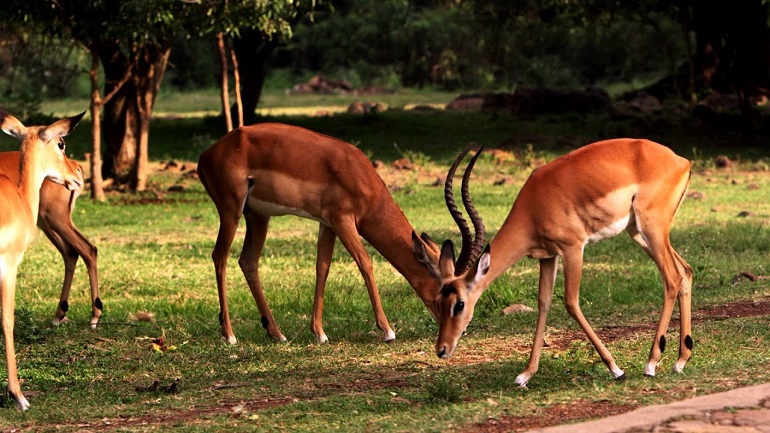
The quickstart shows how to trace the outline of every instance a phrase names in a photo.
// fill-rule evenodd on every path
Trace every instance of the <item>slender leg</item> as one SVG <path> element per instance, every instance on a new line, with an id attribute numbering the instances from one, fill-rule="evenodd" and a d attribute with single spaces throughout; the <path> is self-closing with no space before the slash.
<path id="1" fill-rule="evenodd" d="M 99 292 L 97 264 L 97 249 L 74 225 L 71 220 L 60 221 L 47 215 L 38 221 L 38 225 L 61 254 L 65 265 L 65 272 L 60 299 L 53 322 L 54 325 L 67 321 L 66 315 L 68 308 L 68 300 L 78 258 L 82 257 L 88 271 L 92 302 L 92 316 L 90 322 L 91 329 L 95 329 L 101 316 L 103 307 Z"/>
<path id="2" fill-rule="evenodd" d="M 373 267 L 370 258 L 366 252 L 359 235 L 353 222 L 346 222 L 336 225 L 333 229 L 358 266 L 366 284 L 374 312 L 376 324 L 384 333 L 384 342 L 395 340 L 396 336 L 390 326 L 383 310 L 378 290 L 373 275 Z"/>
<path id="3" fill-rule="evenodd" d="M 670 219 L 673 218 L 673 211 L 665 209 L 658 214 L 653 214 L 648 210 L 644 212 L 636 212 L 636 223 L 630 225 L 628 231 L 631 236 L 645 251 L 656 264 L 661 275 L 664 291 L 663 306 L 647 364 L 644 371 L 645 376 L 655 376 L 656 368 L 660 361 L 666 345 L 666 335 L 674 307 L 674 301 L 678 298 L 680 313 L 680 344 L 679 357 L 673 368 L 675 372 L 680 373 L 691 356 L 693 345 L 691 334 L 691 301 L 692 269 L 671 246 L 669 238 Z M 660 224 L 665 218 L 669 218 L 669 224 Z M 635 203 L 635 207 L 641 207 L 641 203 Z"/>
<path id="4" fill-rule="evenodd" d="M 16 268 L 14 265 L 12 269 L 6 269 L 4 275 L 0 275 L 1 280 L 0 284 L 2 311 L 2 322 L 4 335 L 7 364 L 8 378 L 8 390 L 10 395 L 16 403 L 18 409 L 25 412 L 29 407 L 29 403 L 23 395 L 19 384 L 13 332 L 14 328 L 15 295 L 16 283 Z"/>
<path id="5" fill-rule="evenodd" d="M 691 325 L 691 295 L 693 272 L 689 264 L 680 257 L 673 248 L 671 250 L 678 264 L 677 268 L 680 272 L 681 282 L 678 288 L 678 298 L 680 314 L 680 346 L 678 359 L 673 368 L 673 372 L 681 373 L 692 354 L 693 345 Z"/>
<path id="6" fill-rule="evenodd" d="M 272 339 L 282 342 L 286 340 L 275 321 L 264 294 L 258 272 L 259 261 L 266 237 L 269 220 L 269 217 L 260 215 L 252 211 L 245 216 L 246 220 L 247 228 L 243 249 L 239 260 L 239 264 L 254 298 L 261 316 L 262 325 Z"/>
<path id="7" fill-rule="evenodd" d="M 334 247 L 336 239 L 336 235 L 332 229 L 324 224 L 320 224 L 319 231 L 317 249 L 316 278 L 316 283 L 312 317 L 310 327 L 320 345 L 329 341 L 323 329 L 322 317 L 324 302 L 324 295 L 325 287 L 333 254 Z"/>
<path id="8" fill-rule="evenodd" d="M 97 249 L 77 228 L 74 224 L 71 217 L 77 193 L 68 191 L 64 188 L 51 184 L 45 183 L 40 191 L 41 204 L 38 217 L 37 224 L 61 254 L 65 264 L 65 272 L 60 299 L 55 316 L 53 320 L 54 325 L 67 321 L 68 300 L 78 257 L 82 257 L 87 268 L 90 282 L 92 305 L 92 314 L 90 325 L 93 330 L 97 326 L 103 307 L 99 292 L 97 265 Z"/>
<path id="9" fill-rule="evenodd" d="M 65 266 L 65 271 L 60 298 L 54 318 L 52 321 L 53 325 L 69 322 L 66 316 L 69 307 L 68 300 L 76 266 L 79 255 L 74 249 L 69 247 L 57 232 L 53 228 L 53 227 L 43 220 L 39 220 L 38 225 L 42 230 L 61 255 Z"/>
<path id="10" fill-rule="evenodd" d="M 520 386 L 524 387 L 535 373 L 538 371 L 541 352 L 544 342 L 544 336 L 547 316 L 551 305 L 553 290 L 557 271 L 558 259 L 558 255 L 552 258 L 544 259 L 539 260 L 540 268 L 540 273 L 538 297 L 538 318 L 533 345 L 530 355 L 529 361 L 525 370 L 517 376 L 515 383 Z"/>
<path id="11" fill-rule="evenodd" d="M 228 344 L 236 344 L 237 340 L 233 332 L 228 309 L 226 295 L 226 275 L 227 259 L 237 227 L 240 215 L 228 215 L 220 214 L 220 226 L 212 257 L 214 263 L 220 307 L 220 323 L 222 330 L 222 334 Z"/>
<path id="12" fill-rule="evenodd" d="M 647 364 L 644 371 L 645 376 L 655 376 L 656 370 L 666 346 L 666 335 L 673 311 L 675 301 L 678 297 L 681 318 L 680 323 L 680 345 L 679 358 L 673 368 L 675 372 L 682 372 L 685 365 L 691 356 L 692 345 L 691 328 L 691 297 L 692 269 L 676 252 L 671 246 L 668 236 L 668 231 L 655 231 L 654 225 L 646 224 L 640 221 L 641 233 L 637 230 L 631 233 L 633 239 L 639 243 L 656 264 L 661 275 L 664 291 L 663 306 Z"/>
<path id="13" fill-rule="evenodd" d="M 616 380 L 625 380 L 624 372 L 617 366 L 611 354 L 601 341 L 585 318 L 579 304 L 579 293 L 582 274 L 583 257 L 582 256 L 582 246 L 577 246 L 565 252 L 564 260 L 565 296 L 565 305 L 568 312 L 578 323 L 585 333 Z"/>

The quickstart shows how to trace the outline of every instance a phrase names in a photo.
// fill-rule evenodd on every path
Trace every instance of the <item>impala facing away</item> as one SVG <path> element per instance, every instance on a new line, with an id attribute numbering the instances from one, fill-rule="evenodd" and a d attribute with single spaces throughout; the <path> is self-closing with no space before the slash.
<path id="1" fill-rule="evenodd" d="M 0 108 L 0 127 L 4 132 L 21 140 L 20 174 L 18 182 L 11 180 L 8 176 L 0 174 L 0 197 L 4 205 L 0 208 L 0 277 L 2 318 L 8 374 L 8 390 L 19 410 L 26 410 L 30 407 L 20 388 L 18 377 L 13 335 L 17 270 L 26 249 L 37 233 L 36 223 L 38 215 L 41 186 L 46 178 L 55 182 L 66 186 L 68 190 L 76 190 L 82 187 L 82 174 L 69 163 L 65 156 L 65 145 L 62 137 L 70 133 L 85 113 L 73 117 L 60 120 L 48 126 L 38 126 L 26 127 L 17 119 Z"/>
<path id="2" fill-rule="evenodd" d="M 377 287 L 374 280 L 372 263 L 361 241 L 362 236 L 403 275 L 435 318 L 434 299 L 440 288 L 440 281 L 436 272 L 439 248 L 427 235 L 417 236 L 368 158 L 357 148 L 338 139 L 295 126 L 276 123 L 265 123 L 239 128 L 230 132 L 201 154 L 197 170 L 200 179 L 216 206 L 221 221 L 212 257 L 214 262 L 220 305 L 220 321 L 223 336 L 230 345 L 237 342 L 232 330 L 226 298 L 226 262 L 241 215 L 246 219 L 246 235 L 239 263 L 262 317 L 262 324 L 271 338 L 280 341 L 286 340 L 273 318 L 264 294 L 258 273 L 260 256 L 266 237 L 270 217 L 290 214 L 319 221 L 317 252 L 315 297 L 310 328 L 320 344 L 328 341 L 322 326 L 323 296 L 335 242 L 338 237 L 353 258 L 363 276 L 374 311 L 376 324 L 384 333 L 384 341 L 394 340 L 395 336 L 383 311 Z"/>
<path id="3" fill-rule="evenodd" d="M 65 272 L 61 295 L 53 321 L 54 325 L 68 321 L 66 315 L 69 306 L 68 301 L 70 291 L 78 258 L 82 257 L 88 271 L 92 300 L 92 316 L 90 322 L 91 329 L 96 329 L 103 307 L 99 294 L 97 263 L 97 249 L 75 226 L 71 217 L 75 201 L 82 191 L 82 187 L 72 191 L 50 180 L 45 180 L 41 186 L 39 212 L 37 220 L 37 224 L 61 254 L 65 264 Z M 0 174 L 6 175 L 15 185 L 19 183 L 20 151 L 0 152 Z M 79 176 L 79 183 L 83 184 L 82 168 L 78 162 L 67 159 L 67 163 Z"/>
<path id="4" fill-rule="evenodd" d="M 690 163 L 662 145 L 644 139 L 617 139 L 602 141 L 585 146 L 534 170 L 523 186 L 505 222 L 486 250 L 480 251 L 484 241 L 474 244 L 475 255 L 456 262 L 451 241 L 444 241 L 439 262 L 444 285 L 435 300 L 439 323 L 439 333 L 435 349 L 440 358 L 450 357 L 473 315 L 475 303 L 491 283 L 525 255 L 539 260 L 540 272 L 538 299 L 538 317 L 533 346 L 527 367 L 516 379 L 517 385 L 524 386 L 537 371 L 544 338 L 547 314 L 550 306 L 559 256 L 563 258 L 566 309 L 581 327 L 614 377 L 620 381 L 625 375 L 584 317 L 579 306 L 579 291 L 585 245 L 617 235 L 624 229 L 656 263 L 663 280 L 664 303 L 644 374 L 653 377 L 666 343 L 665 336 L 677 296 L 681 317 L 679 356 L 673 370 L 681 373 L 694 348 L 691 333 L 691 299 L 692 269 L 671 246 L 669 238 L 670 225 L 685 195 L 690 180 Z M 481 222 L 467 194 L 467 181 L 463 186 L 464 202 L 474 224 Z M 466 149 L 456 160 L 447 177 L 448 190 L 458 164 L 470 149 Z"/>

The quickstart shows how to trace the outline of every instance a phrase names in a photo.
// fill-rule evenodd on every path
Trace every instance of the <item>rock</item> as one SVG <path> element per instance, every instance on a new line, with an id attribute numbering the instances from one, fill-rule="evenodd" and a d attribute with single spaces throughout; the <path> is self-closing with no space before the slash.
<path id="1" fill-rule="evenodd" d="M 534 309 L 528 306 L 521 304 L 513 304 L 503 309 L 503 315 L 508 315 L 516 313 L 527 312 L 532 312 L 535 310 Z"/>

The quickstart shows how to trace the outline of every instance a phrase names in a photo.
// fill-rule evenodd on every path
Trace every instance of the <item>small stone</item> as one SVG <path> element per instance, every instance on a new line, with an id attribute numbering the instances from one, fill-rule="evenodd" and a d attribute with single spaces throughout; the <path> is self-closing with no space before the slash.
<path id="1" fill-rule="evenodd" d="M 521 312 L 530 312 L 534 311 L 534 309 L 528 306 L 521 304 L 513 304 L 503 309 L 503 313 L 504 315 L 508 315 Z"/>

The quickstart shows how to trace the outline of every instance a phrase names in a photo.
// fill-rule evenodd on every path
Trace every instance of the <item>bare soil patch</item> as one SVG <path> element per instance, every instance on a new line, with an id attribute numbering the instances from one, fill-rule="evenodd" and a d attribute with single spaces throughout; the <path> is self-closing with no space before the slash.
<path id="1" fill-rule="evenodd" d="M 134 416 L 106 418 L 91 422 L 60 424 L 60 428 L 67 430 L 88 431 L 161 429 L 181 424 L 206 424 L 211 417 L 227 414 L 234 417 L 246 416 L 265 410 L 294 403 L 301 400 L 305 401 L 321 398 L 338 392 L 353 393 L 367 393 L 374 389 L 391 388 L 396 389 L 415 386 L 402 374 L 366 376 L 353 375 L 348 379 L 338 376 L 334 383 L 321 381 L 309 383 L 302 395 L 292 396 L 269 396 L 243 401 L 233 401 L 221 400 L 209 406 L 193 406 L 184 410 L 168 410 Z M 463 428 L 462 432 L 515 432 L 616 415 L 634 410 L 640 406 L 633 404 L 619 404 L 606 400 L 592 401 L 579 400 L 566 404 L 559 404 L 542 408 L 526 416 L 504 416 L 492 418 Z M 712 306 L 695 311 L 693 321 L 697 322 L 770 315 L 770 298 L 751 301 L 742 301 Z M 637 334 L 654 332 L 656 323 L 639 325 L 607 327 L 596 330 L 606 343 Z M 512 350 L 469 350 L 454 358 L 450 362 L 464 364 L 495 361 L 495 353 L 505 356 L 513 350 L 524 352 L 529 351 L 528 347 L 508 347 Z M 578 330 L 559 330 L 549 335 L 549 344 L 555 349 L 567 349 L 573 342 L 584 340 L 585 336 Z M 35 425 L 22 427 L 17 431 L 35 431 Z M 499 342 L 500 344 L 516 346 L 513 342 Z"/>
<path id="2" fill-rule="evenodd" d="M 559 425 L 574 421 L 606 417 L 621 414 L 637 409 L 640 405 L 628 404 L 619 404 L 606 400 L 592 401 L 579 400 L 568 404 L 560 404 L 540 409 L 529 416 L 511 416 L 491 418 L 484 422 L 469 426 L 461 431 L 468 433 L 520 432 L 533 429 Z"/>

